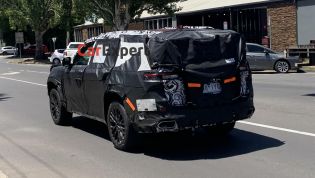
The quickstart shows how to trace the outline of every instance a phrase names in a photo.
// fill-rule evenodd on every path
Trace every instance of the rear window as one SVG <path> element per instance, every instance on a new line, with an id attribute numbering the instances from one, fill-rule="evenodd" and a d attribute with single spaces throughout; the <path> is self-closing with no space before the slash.
<path id="1" fill-rule="evenodd" d="M 70 44 L 68 48 L 71 49 L 76 49 L 81 45 L 83 44 Z"/>
<path id="2" fill-rule="evenodd" d="M 56 51 L 58 51 L 58 53 L 62 53 L 66 50 L 62 49 L 60 49 Z"/>

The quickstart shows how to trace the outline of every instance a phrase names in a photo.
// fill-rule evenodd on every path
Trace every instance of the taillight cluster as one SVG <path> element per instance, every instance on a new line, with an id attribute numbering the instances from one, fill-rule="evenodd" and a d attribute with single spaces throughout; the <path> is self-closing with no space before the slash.
<path id="1" fill-rule="evenodd" d="M 179 76 L 177 74 L 171 73 L 145 73 L 144 76 L 144 80 L 147 81 L 159 81 L 166 80 L 177 79 Z"/>

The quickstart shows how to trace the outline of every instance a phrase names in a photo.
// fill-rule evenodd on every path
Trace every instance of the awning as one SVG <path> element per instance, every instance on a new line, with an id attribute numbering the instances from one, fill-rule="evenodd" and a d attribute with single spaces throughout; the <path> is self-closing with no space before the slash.
<path id="1" fill-rule="evenodd" d="M 282 0 L 189 0 L 177 3 L 177 6 L 182 8 L 182 10 L 174 14 L 182 14 L 195 12 L 207 10 L 223 8 L 239 6 L 244 5 L 252 5 L 260 3 L 266 3 L 270 2 L 281 1 Z M 141 18 L 148 18 L 158 16 L 162 16 L 165 14 L 154 14 L 156 15 L 149 14 L 145 11 L 142 15 Z"/>

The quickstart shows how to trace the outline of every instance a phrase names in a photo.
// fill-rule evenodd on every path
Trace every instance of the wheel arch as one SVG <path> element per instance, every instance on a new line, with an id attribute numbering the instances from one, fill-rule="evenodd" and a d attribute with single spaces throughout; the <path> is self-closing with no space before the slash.
<path id="1" fill-rule="evenodd" d="M 64 106 L 66 107 L 66 97 L 65 99 L 64 94 L 61 87 L 61 83 L 55 80 L 48 80 L 47 85 L 48 95 L 50 95 L 50 91 L 53 89 L 56 89 L 58 92 L 61 98 L 61 100 Z"/>
<path id="2" fill-rule="evenodd" d="M 108 114 L 108 109 L 111 103 L 115 101 L 119 102 L 119 103 L 123 104 L 124 96 L 121 94 L 115 91 L 109 91 L 104 94 L 104 99 L 103 97 L 104 103 L 104 112 L 105 121 L 106 123 L 107 112 Z"/>

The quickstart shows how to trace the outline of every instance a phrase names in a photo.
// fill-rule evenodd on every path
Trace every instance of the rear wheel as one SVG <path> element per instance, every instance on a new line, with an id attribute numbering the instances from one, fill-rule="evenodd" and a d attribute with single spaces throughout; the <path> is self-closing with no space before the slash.
<path id="1" fill-rule="evenodd" d="M 51 89 L 49 97 L 50 97 L 50 109 L 51 115 L 53 120 L 56 125 L 66 125 L 70 123 L 72 117 L 72 113 L 68 112 L 64 106 L 62 105 L 60 96 L 59 92 L 55 89 Z"/>
<path id="2" fill-rule="evenodd" d="M 283 60 L 279 60 L 281 61 L 277 61 L 275 65 L 275 70 L 279 73 L 285 73 L 289 72 L 290 68 L 290 66 L 288 62 Z"/>
<path id="3" fill-rule="evenodd" d="M 3 55 L 7 55 L 9 54 L 5 51 L 4 50 Z"/>
<path id="4" fill-rule="evenodd" d="M 125 109 L 120 103 L 116 102 L 112 102 L 109 107 L 107 117 L 107 124 L 109 132 L 109 135 L 113 144 L 114 144 L 114 147 L 120 150 L 127 151 L 134 147 L 135 145 L 136 133 L 130 124 L 130 122 Z"/>

